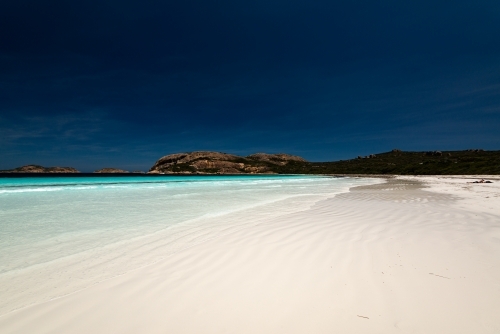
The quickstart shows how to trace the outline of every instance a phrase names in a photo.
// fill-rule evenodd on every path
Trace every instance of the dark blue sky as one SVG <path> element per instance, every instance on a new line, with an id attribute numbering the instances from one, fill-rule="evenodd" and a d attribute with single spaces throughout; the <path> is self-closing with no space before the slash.
<path id="1" fill-rule="evenodd" d="M 0 170 L 33 163 L 49 166 L 74 166 L 85 172 L 104 167 L 147 170 L 161 155 L 183 151 L 212 150 L 245 155 L 257 152 L 283 152 L 300 155 L 312 161 L 329 161 L 386 151 L 396 147 L 406 150 L 500 149 L 500 1 L 386 1 L 301 1 L 297 0 L 253 1 L 43 1 L 3 0 L 0 4 Z"/>

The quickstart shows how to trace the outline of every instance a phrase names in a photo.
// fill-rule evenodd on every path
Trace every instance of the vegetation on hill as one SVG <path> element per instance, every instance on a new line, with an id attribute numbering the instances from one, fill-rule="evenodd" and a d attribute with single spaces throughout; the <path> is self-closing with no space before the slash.
<path id="1" fill-rule="evenodd" d="M 471 175 L 475 174 L 492 175 L 500 174 L 500 151 L 486 151 L 478 149 L 474 150 L 456 151 L 412 152 L 407 152 L 396 149 L 390 152 L 372 155 L 365 157 L 358 157 L 354 159 L 331 162 L 303 163 L 291 162 L 284 166 L 277 166 L 272 170 L 279 173 L 322 174 L 386 174 L 409 175 Z"/>

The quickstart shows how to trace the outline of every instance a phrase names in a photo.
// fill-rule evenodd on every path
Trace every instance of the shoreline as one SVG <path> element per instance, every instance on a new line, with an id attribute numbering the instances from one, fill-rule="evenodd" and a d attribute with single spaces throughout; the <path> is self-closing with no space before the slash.
<path id="1" fill-rule="evenodd" d="M 122 333 L 131 332 L 219 333 L 223 331 L 245 333 L 329 333 L 337 331 L 348 333 L 375 331 L 387 333 L 396 332 L 495 333 L 500 330 L 497 314 L 500 309 L 500 271 L 495 264 L 500 260 L 500 246 L 496 240 L 500 235 L 500 214 L 496 206 L 500 199 L 499 183 L 467 185 L 465 179 L 439 180 L 444 177 L 407 177 L 401 176 L 374 185 L 351 187 L 349 191 L 315 203 L 308 210 L 263 219 L 261 223 L 230 231 L 222 237 L 209 240 L 178 252 L 158 262 L 97 284 L 77 293 L 44 303 L 31 306 L 0 316 L 0 329 L 5 333 L 24 332 Z M 490 210 L 477 206 L 488 195 Z"/>
<path id="2" fill-rule="evenodd" d="M 341 192 L 349 192 L 349 184 L 362 184 L 379 182 L 375 180 L 365 181 L 340 181 L 327 181 L 333 185 L 346 183 L 346 186 L 332 188 L 326 193 L 296 195 L 283 193 L 280 197 L 274 197 L 268 201 L 261 200 L 256 204 L 242 203 L 230 210 L 219 211 L 216 215 L 200 216 L 178 222 L 172 225 L 167 225 L 153 232 L 135 234 L 131 237 L 117 239 L 105 245 L 75 251 L 81 240 L 76 238 L 71 245 L 71 253 L 25 267 L 9 266 L 13 269 L 0 273 L 0 293 L 3 297 L 0 303 L 0 315 L 58 298 L 83 290 L 98 283 L 157 262 L 177 252 L 203 242 L 208 239 L 223 237 L 227 232 L 259 224 L 261 221 L 288 213 L 306 210 L 317 202 Z M 140 219 L 159 219 L 138 206 Z M 18 250 L 28 257 L 36 247 Z M 149 206 L 160 214 L 164 205 Z M 57 247 L 57 253 L 63 253 L 63 244 L 61 239 Z M 103 206 L 102 210 L 113 210 L 113 206 Z M 90 242 L 95 238 L 100 239 L 96 233 Z M 168 201 L 168 196 L 161 198 Z M 65 199 L 71 202 L 71 197 Z M 108 240 L 113 235 L 109 233 Z M 4 259 L 10 259 L 4 254 Z M 50 248 L 43 251 L 48 252 Z M 88 194 L 92 197 L 96 195 Z"/>

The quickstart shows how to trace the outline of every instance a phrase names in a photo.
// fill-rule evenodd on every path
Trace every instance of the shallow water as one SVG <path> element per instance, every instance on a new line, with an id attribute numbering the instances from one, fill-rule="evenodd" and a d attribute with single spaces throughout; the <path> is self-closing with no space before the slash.
<path id="1" fill-rule="evenodd" d="M 257 222 L 259 218 L 278 215 L 306 209 L 318 201 L 344 191 L 354 185 L 361 185 L 375 182 L 370 180 L 313 176 L 141 176 L 119 177 L 50 177 L 0 178 L 0 286 L 0 291 L 7 289 L 13 298 L 25 291 L 35 294 L 33 285 L 41 286 L 51 280 L 58 284 L 45 298 L 51 298 L 158 260 L 170 253 L 207 239 L 216 237 L 228 228 Z M 25 286 L 17 291 L 8 285 L 13 280 L 25 282 Z M 15 305 L 19 307 L 32 302 L 24 298 L 21 303 L 13 301 L 11 305 L 4 305 L 4 311 Z M 78 277 L 78 284 L 71 282 L 66 290 L 59 287 L 71 277 Z"/>

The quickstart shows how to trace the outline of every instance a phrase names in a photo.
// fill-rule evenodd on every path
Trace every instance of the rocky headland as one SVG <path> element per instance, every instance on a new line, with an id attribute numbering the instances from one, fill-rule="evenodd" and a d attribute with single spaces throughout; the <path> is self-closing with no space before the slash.
<path id="1" fill-rule="evenodd" d="M 186 174 L 251 174 L 276 173 L 275 167 L 280 166 L 284 166 L 291 162 L 306 162 L 306 160 L 300 157 L 286 154 L 273 154 L 259 153 L 244 157 L 225 153 L 204 151 L 186 153 L 179 153 L 167 155 L 159 159 L 149 171 L 150 174 L 175 174 L 179 173 Z"/>

